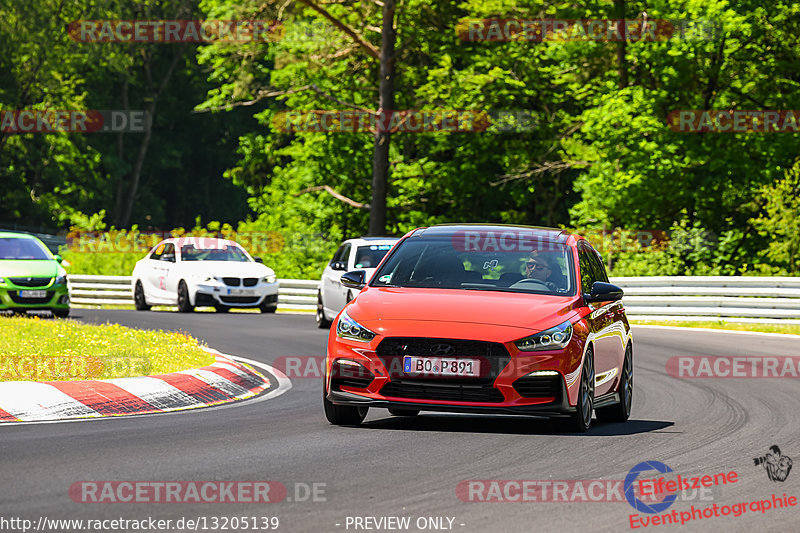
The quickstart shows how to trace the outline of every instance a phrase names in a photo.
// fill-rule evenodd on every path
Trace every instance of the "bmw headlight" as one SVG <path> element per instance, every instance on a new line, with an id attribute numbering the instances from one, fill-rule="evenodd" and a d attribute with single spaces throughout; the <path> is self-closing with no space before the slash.
<path id="1" fill-rule="evenodd" d="M 346 312 L 343 311 L 336 326 L 337 336 L 344 338 L 363 342 L 367 342 L 373 339 L 376 335 L 375 333 L 362 326 L 348 316 Z"/>
<path id="2" fill-rule="evenodd" d="M 561 349 L 567 346 L 572 337 L 573 328 L 570 321 L 565 321 L 564 323 L 531 336 L 515 341 L 517 348 L 522 351 L 535 351 Z"/>
<path id="3" fill-rule="evenodd" d="M 276 282 L 276 275 L 272 274 L 265 277 L 263 277 L 261 281 L 265 283 L 271 284 Z"/>

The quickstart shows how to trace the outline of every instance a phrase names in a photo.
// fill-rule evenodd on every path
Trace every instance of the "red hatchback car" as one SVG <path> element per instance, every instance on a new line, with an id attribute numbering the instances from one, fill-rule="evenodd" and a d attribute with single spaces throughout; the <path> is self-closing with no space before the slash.
<path id="1" fill-rule="evenodd" d="M 421 410 L 478 413 L 520 414 L 561 419 L 572 429 L 586 432 L 595 413 L 599 421 L 626 421 L 630 414 L 633 389 L 632 335 L 622 304 L 622 289 L 610 284 L 599 255 L 584 238 L 557 229 L 495 225 L 448 225 L 417 229 L 404 236 L 381 263 L 367 286 L 364 271 L 350 271 L 341 277 L 346 286 L 361 290 L 337 317 L 329 335 L 323 397 L 326 419 L 337 425 L 360 425 L 370 407 L 386 408 L 395 416 L 416 416 Z"/>

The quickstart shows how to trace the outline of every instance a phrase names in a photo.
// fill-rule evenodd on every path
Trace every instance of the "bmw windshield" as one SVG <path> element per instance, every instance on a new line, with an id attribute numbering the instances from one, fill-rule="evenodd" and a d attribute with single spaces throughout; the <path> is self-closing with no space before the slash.
<path id="1" fill-rule="evenodd" d="M 555 240 L 530 239 L 527 235 L 505 233 L 501 239 L 490 232 L 471 235 L 467 232 L 456 232 L 448 235 L 413 235 L 398 245 L 386 262 L 375 274 L 370 285 L 376 287 L 403 287 L 477 290 L 545 294 L 564 296 L 575 294 L 576 285 L 571 250 L 562 242 Z"/>
<path id="2" fill-rule="evenodd" d="M 196 248 L 191 245 L 186 245 L 181 248 L 181 257 L 183 261 L 221 261 L 244 262 L 250 261 L 247 255 L 241 249 L 236 246 L 228 245 L 218 248 Z"/>

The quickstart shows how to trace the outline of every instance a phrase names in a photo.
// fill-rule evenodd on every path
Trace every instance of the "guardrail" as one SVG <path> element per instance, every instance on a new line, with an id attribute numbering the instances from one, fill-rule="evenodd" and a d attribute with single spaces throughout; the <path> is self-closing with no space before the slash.
<path id="1" fill-rule="evenodd" d="M 80 305 L 133 305 L 133 297 L 130 276 L 68 275 L 68 284 L 71 302 Z M 309 280 L 279 279 L 278 311 L 310 311 L 316 308 L 318 281 Z"/>
<path id="2" fill-rule="evenodd" d="M 742 322 L 779 323 L 796 323 L 800 321 L 800 277 L 685 276 L 623 277 L 610 278 L 611 282 L 623 288 L 625 295 L 623 299 L 627 316 L 641 320 L 693 320 L 708 321 L 721 319 Z"/>
<path id="3" fill-rule="evenodd" d="M 786 323 L 800 323 L 800 277 L 722 277 L 677 276 L 673 277 L 611 277 L 611 282 L 620 286 L 625 292 L 624 302 L 627 314 L 630 318 L 644 320 L 719 320 Z M 125 276 L 100 276 L 68 275 L 72 303 L 90 305 L 132 305 L 131 277 Z M 279 279 L 278 310 L 306 312 L 315 309 L 318 280 Z"/>

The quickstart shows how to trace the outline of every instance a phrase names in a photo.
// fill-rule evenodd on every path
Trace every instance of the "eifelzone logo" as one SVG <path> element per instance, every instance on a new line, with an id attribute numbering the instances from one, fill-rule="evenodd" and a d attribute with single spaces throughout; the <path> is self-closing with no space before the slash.
<path id="1" fill-rule="evenodd" d="M 774 482 L 783 482 L 787 479 L 792 467 L 792 459 L 786 455 L 782 455 L 780 448 L 776 445 L 770 447 L 765 456 L 757 457 L 753 459 L 755 466 L 762 466 L 766 471 L 768 478 Z"/>

